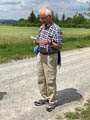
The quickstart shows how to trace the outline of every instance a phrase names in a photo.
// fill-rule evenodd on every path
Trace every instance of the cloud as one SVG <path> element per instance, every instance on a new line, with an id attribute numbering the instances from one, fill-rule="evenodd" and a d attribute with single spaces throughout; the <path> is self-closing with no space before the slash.
<path id="1" fill-rule="evenodd" d="M 2 5 L 16 5 L 21 4 L 20 0 L 19 2 L 1 2 Z"/>
<path id="2" fill-rule="evenodd" d="M 82 12 L 88 10 L 88 5 L 84 3 L 87 1 L 87 0 L 43 0 L 45 1 L 39 0 L 14 0 L 16 1 L 12 0 L 0 0 L 0 18 L 7 18 L 5 17 L 9 18 L 18 19 L 23 18 L 27 18 L 32 10 L 33 10 L 36 15 L 38 14 L 40 9 L 44 7 L 48 7 L 56 13 L 58 13 L 58 16 L 61 17 L 64 12 L 67 17 L 69 16 L 70 17 L 74 15 L 77 11 L 80 12 Z M 88 0 L 89 2 L 90 0 Z"/>
<path id="3" fill-rule="evenodd" d="M 18 1 L 20 0 L 13 2 L 12 2 L 9 0 L 7 2 L 3 1 L 0 1 L 0 8 L 5 8 L 1 10 L 4 11 L 6 10 L 9 11 L 11 10 L 13 13 L 13 10 L 20 10 L 24 9 L 24 1 Z"/>
<path id="4" fill-rule="evenodd" d="M 37 5 L 37 10 L 41 9 L 42 8 L 46 7 L 50 8 L 51 5 L 50 4 L 48 1 L 45 1 Z"/>
<path id="5" fill-rule="evenodd" d="M 79 2 L 84 2 L 82 3 L 90 2 L 90 0 L 76 0 Z"/>
<path id="6" fill-rule="evenodd" d="M 0 12 L 3 11 L 7 11 L 8 9 L 3 6 L 0 6 Z"/>

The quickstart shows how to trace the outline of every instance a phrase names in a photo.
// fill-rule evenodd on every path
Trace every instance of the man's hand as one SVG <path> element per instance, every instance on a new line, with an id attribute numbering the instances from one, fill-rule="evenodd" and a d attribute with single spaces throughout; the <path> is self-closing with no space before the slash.
<path id="1" fill-rule="evenodd" d="M 36 40 L 33 41 L 34 45 L 38 45 L 37 44 Z"/>
<path id="2" fill-rule="evenodd" d="M 50 44 L 50 40 L 44 39 L 43 39 L 41 43 L 44 44 Z"/>
<path id="3" fill-rule="evenodd" d="M 48 45 L 46 44 L 48 44 L 55 48 L 59 50 L 61 50 L 61 48 L 58 44 L 54 42 L 51 44 L 51 41 L 46 39 L 43 39 L 41 43 L 44 44 Z"/>
<path id="4" fill-rule="evenodd" d="M 36 40 L 36 38 L 31 35 L 30 37 L 33 41 L 34 45 L 38 45 L 39 44 Z"/>

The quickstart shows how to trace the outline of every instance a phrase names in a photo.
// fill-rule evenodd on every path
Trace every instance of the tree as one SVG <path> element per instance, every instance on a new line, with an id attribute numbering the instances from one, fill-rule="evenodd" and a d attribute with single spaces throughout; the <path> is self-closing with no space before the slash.
<path id="1" fill-rule="evenodd" d="M 24 21 L 24 18 L 20 18 L 19 21 L 20 22 Z"/>
<path id="2" fill-rule="evenodd" d="M 55 20 L 57 24 L 59 21 L 58 14 L 56 13 Z"/>
<path id="3" fill-rule="evenodd" d="M 72 18 L 71 17 L 67 17 L 66 22 L 66 23 L 71 24 L 72 22 Z"/>
<path id="4" fill-rule="evenodd" d="M 56 12 L 56 16 L 52 10 L 52 20 L 56 23 L 60 22 L 59 21 L 58 14 Z"/>
<path id="5" fill-rule="evenodd" d="M 86 20 L 83 14 L 82 13 L 78 13 L 78 11 L 75 15 L 74 17 L 73 15 L 73 23 L 78 24 L 86 23 L 85 22 Z"/>
<path id="6" fill-rule="evenodd" d="M 36 20 L 37 23 L 40 23 L 40 15 L 37 15 Z"/>
<path id="7" fill-rule="evenodd" d="M 28 17 L 29 22 L 32 23 L 36 22 L 36 17 L 33 11 L 29 14 L 31 15 Z"/>
<path id="8" fill-rule="evenodd" d="M 88 16 L 90 21 L 90 2 L 87 1 L 88 7 L 88 12 L 86 12 L 88 13 L 84 12 L 84 15 Z"/>
<path id="9" fill-rule="evenodd" d="M 65 22 L 65 14 L 63 14 L 61 20 L 63 22 Z"/>
<path id="10" fill-rule="evenodd" d="M 53 11 L 52 12 L 52 19 L 55 23 L 55 15 Z"/>

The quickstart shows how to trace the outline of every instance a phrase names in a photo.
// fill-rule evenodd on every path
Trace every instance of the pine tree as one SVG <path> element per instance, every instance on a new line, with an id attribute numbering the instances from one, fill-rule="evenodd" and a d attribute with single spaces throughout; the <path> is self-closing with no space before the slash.
<path id="1" fill-rule="evenodd" d="M 33 11 L 29 14 L 31 15 L 28 17 L 29 22 L 31 23 L 35 23 L 36 21 L 36 17 Z"/>
<path id="2" fill-rule="evenodd" d="M 65 14 L 63 14 L 61 19 L 64 24 L 65 21 Z"/>

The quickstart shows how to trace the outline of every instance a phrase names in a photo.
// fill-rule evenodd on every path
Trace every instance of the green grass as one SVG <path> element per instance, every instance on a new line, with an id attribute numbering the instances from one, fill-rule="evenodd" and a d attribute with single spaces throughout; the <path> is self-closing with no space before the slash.
<path id="1" fill-rule="evenodd" d="M 35 54 L 33 52 L 33 46 L 34 48 L 33 42 L 30 38 L 30 35 L 32 35 L 36 37 L 38 32 L 39 27 L 25 27 L 9 26 L 1 26 L 0 24 L 0 63 L 8 62 L 8 61 L 21 59 L 33 56 L 35 56 Z M 74 28 L 76 29 L 72 28 L 62 28 L 63 34 L 63 46 L 62 50 L 64 50 L 62 51 L 75 49 L 77 48 L 90 47 L 90 30 L 88 29 Z"/>
<path id="2" fill-rule="evenodd" d="M 34 44 L 33 46 L 33 42 L 30 38 L 30 35 L 36 36 L 37 34 L 38 28 L 26 27 L 22 27 L 6 26 L 0 26 L 0 63 L 2 63 L 10 61 L 14 59 L 15 60 L 21 59 L 29 57 L 34 56 L 33 50 Z"/>
<path id="3" fill-rule="evenodd" d="M 77 120 L 75 119 L 82 120 L 90 120 L 90 101 L 89 99 L 82 110 L 82 108 L 78 108 L 74 109 L 77 111 L 75 112 L 69 112 L 65 113 L 65 118 L 68 120 Z"/>
<path id="4" fill-rule="evenodd" d="M 90 30 L 89 29 L 75 28 L 64 28 L 63 30 L 62 28 L 63 34 L 63 50 L 70 50 L 78 48 L 90 47 Z"/>
<path id="5" fill-rule="evenodd" d="M 65 115 L 65 116 L 68 120 L 72 120 L 79 119 L 80 115 L 79 113 L 75 112 L 76 113 L 71 112 L 67 112 Z"/>

